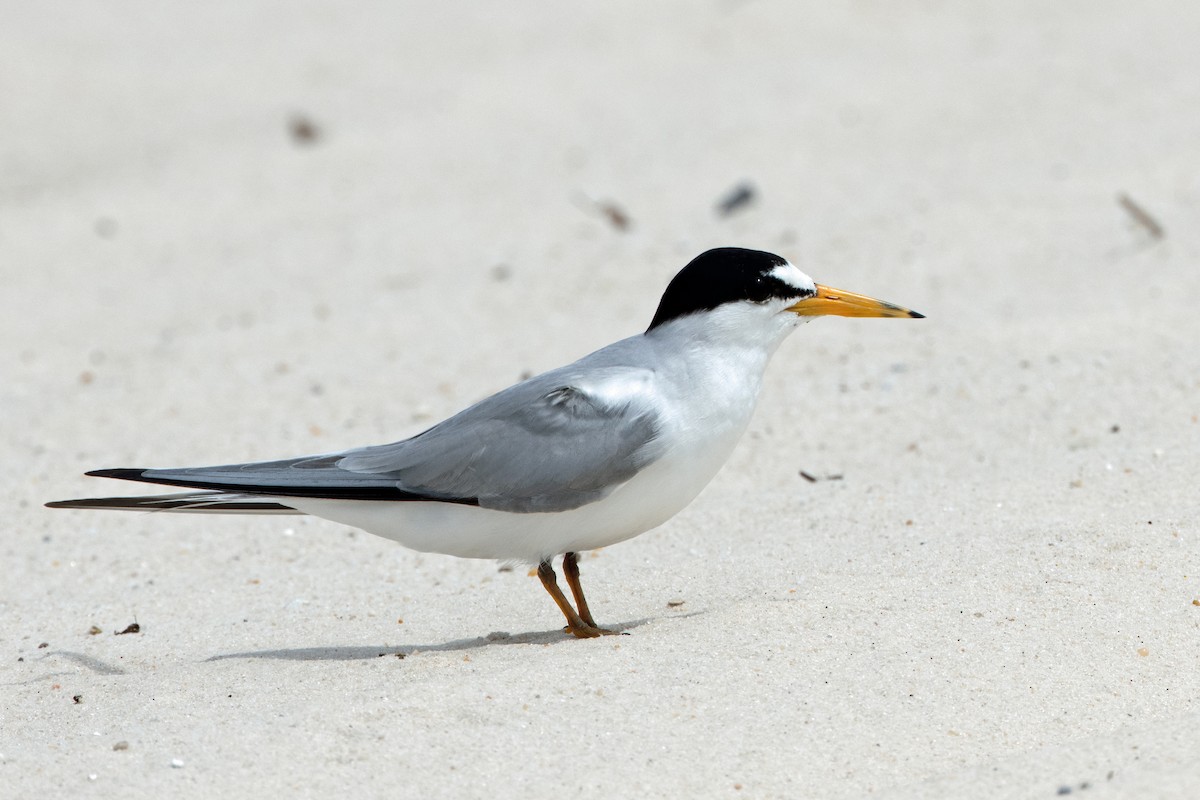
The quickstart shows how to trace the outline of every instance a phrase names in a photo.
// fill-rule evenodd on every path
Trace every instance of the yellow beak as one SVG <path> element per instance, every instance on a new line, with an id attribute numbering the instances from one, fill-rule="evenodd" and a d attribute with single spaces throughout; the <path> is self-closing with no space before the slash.
<path id="1" fill-rule="evenodd" d="M 786 309 L 802 316 L 834 315 L 848 317 L 919 318 L 924 318 L 923 314 L 886 302 L 855 293 L 817 284 L 817 294 L 802 300 Z"/>

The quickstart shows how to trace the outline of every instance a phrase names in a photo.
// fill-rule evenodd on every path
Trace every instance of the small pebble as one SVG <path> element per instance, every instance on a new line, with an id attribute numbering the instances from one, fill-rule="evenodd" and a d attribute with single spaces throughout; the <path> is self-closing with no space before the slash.
<path id="1" fill-rule="evenodd" d="M 310 145 L 316 142 L 320 137 L 320 129 L 310 118 L 301 114 L 295 114 L 289 121 L 289 130 L 293 142 L 300 145 Z"/>
<path id="2" fill-rule="evenodd" d="M 615 204 L 610 202 L 605 202 L 598 204 L 599 209 L 613 227 L 620 231 L 628 230 L 631 224 L 630 218 L 626 212 Z"/>
<path id="3" fill-rule="evenodd" d="M 112 746 L 113 751 L 125 751 L 129 749 L 129 743 L 123 740 L 116 743 Z"/>
<path id="4" fill-rule="evenodd" d="M 177 758 L 171 760 L 171 767 L 176 769 L 184 767 L 184 760 Z"/>
<path id="5" fill-rule="evenodd" d="M 756 197 L 756 192 L 754 186 L 748 182 L 744 181 L 736 185 L 717 202 L 717 211 L 720 216 L 728 216 L 752 203 Z"/>

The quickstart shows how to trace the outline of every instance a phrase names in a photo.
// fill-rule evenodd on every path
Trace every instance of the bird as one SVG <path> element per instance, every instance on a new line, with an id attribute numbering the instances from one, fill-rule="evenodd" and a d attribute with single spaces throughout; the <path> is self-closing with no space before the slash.
<path id="1" fill-rule="evenodd" d="M 784 257 L 756 250 L 723 246 L 698 255 L 669 281 L 647 330 L 602 348 L 570 364 L 521 381 L 402 441 L 312 456 L 206 467 L 97 469 L 86 475 L 186 488 L 192 491 L 157 495 L 66 500 L 47 503 L 50 508 L 256 514 L 308 514 L 361 529 L 418 551 L 535 564 L 539 579 L 566 620 L 564 631 L 582 639 L 618 633 L 595 622 L 581 586 L 578 554 L 622 542 L 661 525 L 688 505 L 716 475 L 749 425 L 769 361 L 787 335 L 818 316 L 921 318 L 925 315 L 887 302 L 818 284 Z M 560 589 L 551 561 L 558 555 L 574 606 Z"/>

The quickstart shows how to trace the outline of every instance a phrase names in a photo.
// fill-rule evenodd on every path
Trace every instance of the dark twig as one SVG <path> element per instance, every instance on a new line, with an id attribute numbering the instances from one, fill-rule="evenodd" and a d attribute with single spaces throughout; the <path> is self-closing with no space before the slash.
<path id="1" fill-rule="evenodd" d="M 1118 195 L 1117 201 L 1129 215 L 1155 239 L 1162 239 L 1165 235 L 1165 230 L 1158 221 L 1132 199 L 1129 195 L 1123 193 Z"/>

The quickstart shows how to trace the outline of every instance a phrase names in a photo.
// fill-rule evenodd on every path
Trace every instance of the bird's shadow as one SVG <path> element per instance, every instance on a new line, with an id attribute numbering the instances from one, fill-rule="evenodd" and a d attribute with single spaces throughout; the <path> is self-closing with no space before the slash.
<path id="1" fill-rule="evenodd" d="M 514 645 L 556 645 L 577 640 L 562 630 L 549 631 L 533 631 L 514 634 L 495 632 L 486 636 L 426 645 L 421 644 L 405 645 L 357 646 L 353 645 L 293 648 L 251 651 L 220 654 L 209 657 L 206 662 L 234 659 L 269 659 L 299 661 L 345 661 L 364 660 L 389 656 L 404 658 L 419 652 L 446 652 L 469 651 L 493 646 Z M 613 626 L 610 629 L 623 633 L 641 626 L 653 619 L 648 617 Z M 676 614 L 671 617 L 689 616 L 692 614 Z M 610 637 L 601 637 L 597 641 L 605 640 Z"/>
<path id="2" fill-rule="evenodd" d="M 494 632 L 485 636 L 433 644 L 363 646 L 352 645 L 275 649 L 217 654 L 204 659 L 204 663 L 233 659 L 268 659 L 298 661 L 346 661 L 365 660 L 390 656 L 404 658 L 420 652 L 445 652 L 468 651 L 499 645 L 559 645 L 577 640 L 562 630 L 546 631 L 533 631 L 516 634 Z M 110 676 L 129 674 L 127 670 L 82 653 L 58 650 L 44 652 L 42 659 L 59 657 L 72 661 L 96 674 Z M 704 611 L 692 611 L 657 617 L 645 617 L 610 627 L 624 634 L 649 622 L 676 619 L 701 615 Z M 27 681 L 19 681 L 0 685 L 18 685 L 40 681 L 60 675 L 74 674 L 69 672 L 53 672 L 40 675 Z M 593 641 L 605 641 L 610 637 L 602 637 Z"/>
<path id="3" fill-rule="evenodd" d="M 86 654 L 73 651 L 57 650 L 48 650 L 41 654 L 35 661 L 47 661 L 56 657 L 71 661 L 85 668 L 98 675 L 105 676 L 127 675 L 127 670 L 108 663 Z M 12 686 L 36 683 L 61 676 L 74 676 L 75 672 L 68 670 L 44 673 L 23 681 L 8 682 L 0 685 Z"/>

